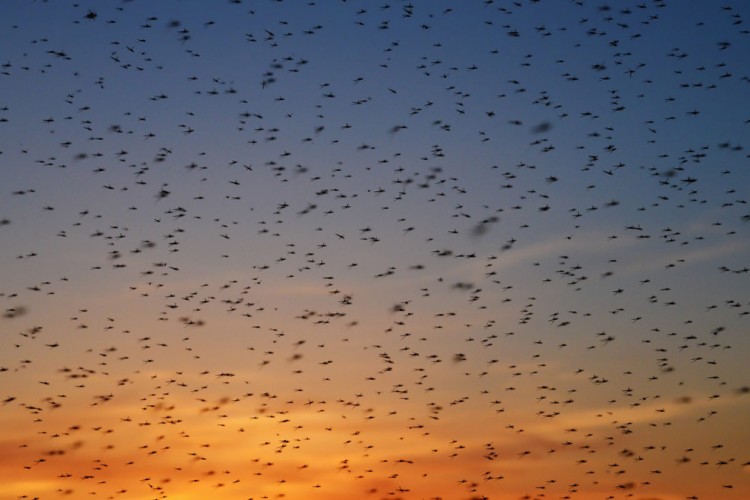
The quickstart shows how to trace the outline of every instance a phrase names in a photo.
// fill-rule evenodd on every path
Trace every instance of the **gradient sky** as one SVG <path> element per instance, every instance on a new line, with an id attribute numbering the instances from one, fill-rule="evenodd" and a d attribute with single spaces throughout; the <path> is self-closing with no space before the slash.
<path id="1" fill-rule="evenodd" d="M 437 0 L 51 1 L 3 1 L 0 45 L 0 498 L 227 499 L 566 499 L 713 500 L 750 498 L 750 382 L 746 365 L 750 355 L 750 166 L 746 143 L 750 133 L 750 4 L 743 1 Z"/>

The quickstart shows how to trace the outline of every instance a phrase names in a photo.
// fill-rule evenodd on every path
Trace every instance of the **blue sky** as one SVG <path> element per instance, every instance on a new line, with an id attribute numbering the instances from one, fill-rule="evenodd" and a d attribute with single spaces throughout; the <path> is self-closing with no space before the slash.
<path id="1" fill-rule="evenodd" d="M 1 416 L 9 424 L 0 441 L 11 452 L 0 463 L 0 497 L 101 494 L 115 497 L 226 498 L 543 498 L 740 499 L 748 496 L 746 450 L 747 382 L 742 363 L 748 352 L 748 210 L 747 7 L 743 2 L 393 1 L 132 2 L 8 2 L 1 24 L 0 173 Z"/>

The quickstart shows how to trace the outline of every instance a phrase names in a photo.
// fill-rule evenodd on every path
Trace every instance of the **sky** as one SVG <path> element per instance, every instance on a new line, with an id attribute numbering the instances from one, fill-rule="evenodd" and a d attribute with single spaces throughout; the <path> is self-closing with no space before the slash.
<path id="1" fill-rule="evenodd" d="M 750 196 L 749 5 L 744 1 L 438 0 L 75 1 L 8 0 L 0 27 L 0 499 L 536 499 L 738 500 L 750 498 L 750 381 L 746 364 L 750 356 Z"/>

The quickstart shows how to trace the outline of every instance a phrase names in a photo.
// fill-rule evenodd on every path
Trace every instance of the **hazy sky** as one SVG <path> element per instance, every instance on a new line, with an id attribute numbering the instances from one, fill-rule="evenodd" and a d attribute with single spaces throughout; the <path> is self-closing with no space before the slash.
<path id="1" fill-rule="evenodd" d="M 750 498 L 750 382 L 746 365 L 750 355 L 750 165 L 746 142 L 750 134 L 750 4 L 742 1 L 397 0 L 71 1 L 3 1 L 0 43 L 0 499 L 30 498 L 201 499 L 579 499 L 702 500 Z"/>

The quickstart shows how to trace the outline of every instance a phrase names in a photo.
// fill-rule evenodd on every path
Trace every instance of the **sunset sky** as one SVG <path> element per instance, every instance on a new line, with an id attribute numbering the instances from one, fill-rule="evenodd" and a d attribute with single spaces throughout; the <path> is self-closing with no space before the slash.
<path id="1" fill-rule="evenodd" d="M 403 0 L 162 0 L 8 0 L 0 17 L 0 498 L 9 499 L 529 499 L 745 500 L 750 497 L 750 154 L 750 3 L 742 1 Z"/>

